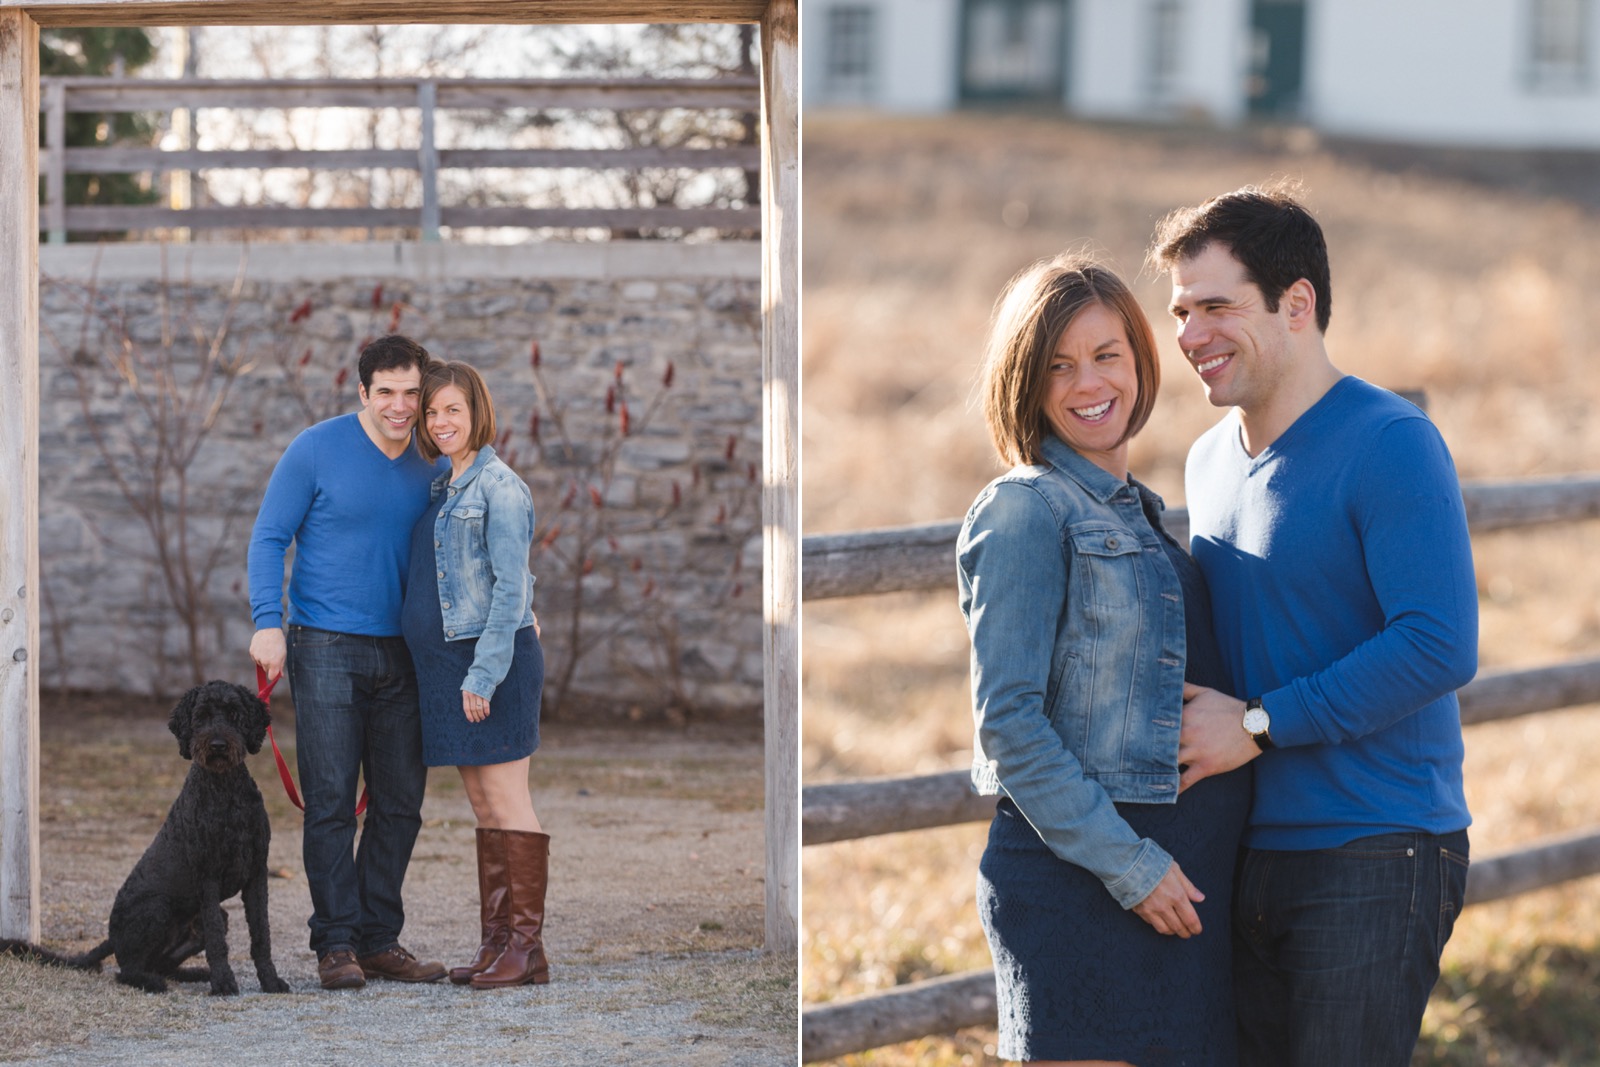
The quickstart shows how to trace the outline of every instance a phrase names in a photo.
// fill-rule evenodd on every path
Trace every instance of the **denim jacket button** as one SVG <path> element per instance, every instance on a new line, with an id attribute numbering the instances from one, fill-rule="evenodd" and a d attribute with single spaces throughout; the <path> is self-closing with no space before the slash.
<path id="1" fill-rule="evenodd" d="M 437 572 L 437 577 L 441 578 L 445 578 L 445 571 L 441 570 Z"/>
<path id="2" fill-rule="evenodd" d="M 444 602 L 441 606 L 445 609 L 449 609 L 451 606 L 449 602 Z"/>
<path id="3" fill-rule="evenodd" d="M 1108 536 L 1105 543 L 1107 548 L 1114 550 L 1118 547 L 1119 542 L 1117 537 L 1113 536 Z"/>
<path id="4" fill-rule="evenodd" d="M 451 637 L 455 636 L 455 630 L 448 630 L 446 635 Z"/>

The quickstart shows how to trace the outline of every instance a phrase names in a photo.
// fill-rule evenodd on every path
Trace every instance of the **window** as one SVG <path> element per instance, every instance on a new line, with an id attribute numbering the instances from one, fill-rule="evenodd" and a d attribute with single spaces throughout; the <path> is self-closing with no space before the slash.
<path id="1" fill-rule="evenodd" d="M 1529 82 L 1532 88 L 1558 90 L 1584 88 L 1588 84 L 1590 61 L 1589 54 L 1590 0 L 1532 0 L 1529 51 Z"/>
<path id="2" fill-rule="evenodd" d="M 1147 78 L 1148 91 L 1153 100 L 1162 101 L 1172 97 L 1179 85 L 1181 26 L 1181 3 L 1177 0 L 1156 0 L 1151 9 Z"/>
<path id="3" fill-rule="evenodd" d="M 1006 99 L 1061 103 L 1065 85 L 1065 35 L 1067 14 L 1064 0 L 965 0 L 963 22 L 962 94 L 964 99 Z"/>
<path id="4" fill-rule="evenodd" d="M 826 78 L 830 96 L 836 99 L 867 100 L 873 95 L 875 36 L 875 10 L 865 5 L 842 5 L 829 8 L 827 19 Z"/>

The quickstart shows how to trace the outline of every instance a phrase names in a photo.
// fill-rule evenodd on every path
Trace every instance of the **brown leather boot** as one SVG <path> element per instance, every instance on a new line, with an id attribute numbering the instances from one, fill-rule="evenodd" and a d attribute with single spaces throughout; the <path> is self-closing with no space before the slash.
<path id="1" fill-rule="evenodd" d="M 480 900 L 482 942 L 475 955 L 467 965 L 450 968 L 449 979 L 454 984 L 468 984 L 473 976 L 487 969 L 506 946 L 509 935 L 509 886 L 506 874 L 504 831 L 497 828 L 480 828 L 476 830 L 477 866 Z"/>
<path id="2" fill-rule="evenodd" d="M 505 948 L 490 966 L 470 979 L 472 989 L 486 989 L 549 982 L 548 965 L 541 938 L 547 885 L 549 836 L 543 833 L 503 830 L 509 889 L 509 939 Z"/>

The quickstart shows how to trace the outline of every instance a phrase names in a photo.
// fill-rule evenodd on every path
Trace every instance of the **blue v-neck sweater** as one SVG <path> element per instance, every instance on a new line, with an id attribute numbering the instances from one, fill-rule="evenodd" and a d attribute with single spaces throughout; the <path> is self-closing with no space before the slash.
<path id="1" fill-rule="evenodd" d="M 1185 475 L 1192 550 L 1210 585 L 1217 636 L 1241 696 L 1260 696 L 1271 718 L 1271 735 L 1280 747 L 1256 759 L 1255 800 L 1246 843 L 1253 848 L 1300 850 L 1336 847 L 1360 837 L 1396 831 L 1454 832 L 1471 823 L 1462 788 L 1462 739 L 1456 690 L 1474 676 L 1477 660 L 1477 600 L 1467 525 L 1454 465 L 1438 431 L 1417 406 L 1355 377 L 1345 377 L 1254 459 L 1243 448 L 1237 409 L 1201 437 L 1190 451 Z"/>
<path id="2" fill-rule="evenodd" d="M 397 459 L 390 459 L 368 437 L 355 413 L 329 419 L 304 430 L 289 445 L 273 471 L 250 539 L 248 565 L 252 616 L 258 629 L 282 625 L 283 564 L 291 541 L 296 550 L 289 585 L 289 618 L 293 623 L 340 633 L 385 637 L 401 635 L 401 607 L 408 568 L 412 527 L 429 504 L 431 483 L 438 470 L 409 446 Z"/>

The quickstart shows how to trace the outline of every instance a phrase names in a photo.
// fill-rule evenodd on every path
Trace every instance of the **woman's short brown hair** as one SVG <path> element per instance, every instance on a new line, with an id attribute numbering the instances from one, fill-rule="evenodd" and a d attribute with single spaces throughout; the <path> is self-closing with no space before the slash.
<path id="1" fill-rule="evenodd" d="M 416 445 L 421 455 L 430 462 L 436 460 L 441 454 L 426 427 L 425 414 L 435 395 L 444 387 L 453 385 L 460 389 L 465 397 L 471 417 L 471 431 L 468 442 L 469 449 L 475 451 L 494 441 L 497 431 L 494 407 L 487 387 L 481 375 L 470 365 L 461 361 L 441 362 L 429 363 L 422 380 Z"/>
<path id="2" fill-rule="evenodd" d="M 1122 441 L 1129 439 L 1144 426 L 1154 405 L 1159 385 L 1159 366 L 1152 330 L 1144 312 L 1125 283 L 1113 272 L 1084 254 L 1064 254 L 1035 262 L 1013 278 L 997 300 L 984 360 L 981 385 L 985 419 L 1000 457 L 1010 465 L 1041 462 L 1041 441 L 1053 431 L 1043 411 L 1050 364 L 1064 333 L 1083 310 L 1098 303 L 1122 320 L 1133 354 L 1138 391 Z"/>

